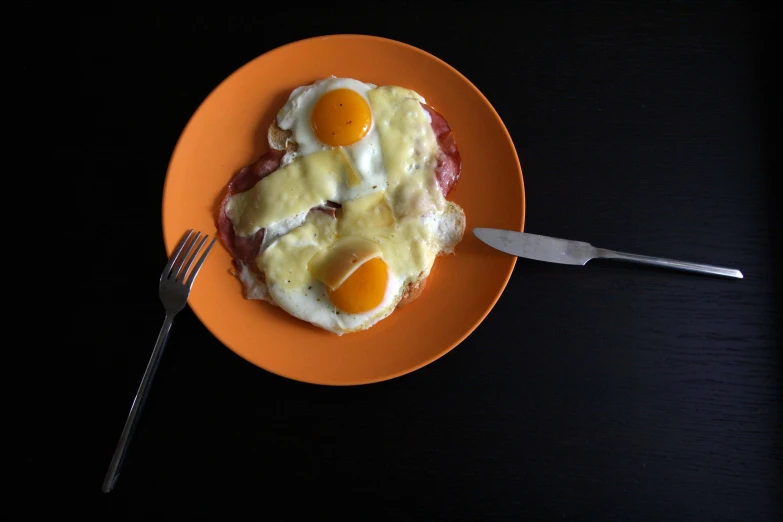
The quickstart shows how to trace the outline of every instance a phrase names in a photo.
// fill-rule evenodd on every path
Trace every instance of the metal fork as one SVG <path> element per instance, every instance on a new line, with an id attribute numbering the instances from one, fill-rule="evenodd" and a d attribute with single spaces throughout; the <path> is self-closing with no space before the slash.
<path id="1" fill-rule="evenodd" d="M 189 230 L 177 246 L 165 267 L 160 278 L 159 293 L 166 315 L 154 348 L 135 397 L 102 486 L 102 491 L 108 493 L 114 488 L 128 447 L 163 352 L 174 317 L 184 308 L 194 281 L 216 240 L 212 240 L 188 276 L 188 271 L 208 238 L 205 234 L 199 243 L 200 231 L 193 235 L 193 230 Z M 197 243 L 195 251 L 187 258 Z"/>

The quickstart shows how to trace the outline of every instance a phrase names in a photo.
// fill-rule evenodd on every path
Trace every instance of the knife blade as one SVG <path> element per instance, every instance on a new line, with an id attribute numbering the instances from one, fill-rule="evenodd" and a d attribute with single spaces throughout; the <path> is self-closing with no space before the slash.
<path id="1" fill-rule="evenodd" d="M 588 243 L 516 231 L 490 228 L 474 228 L 473 233 L 479 240 L 500 251 L 519 257 L 540 261 L 571 265 L 584 265 L 592 259 L 600 258 L 620 260 L 686 271 L 741 279 L 744 275 L 739 270 L 712 265 L 622 252 L 595 247 Z"/>

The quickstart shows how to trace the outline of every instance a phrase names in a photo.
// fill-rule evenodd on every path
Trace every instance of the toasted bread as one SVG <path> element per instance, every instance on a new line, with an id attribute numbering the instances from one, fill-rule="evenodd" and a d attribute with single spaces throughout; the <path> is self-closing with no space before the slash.
<path id="1" fill-rule="evenodd" d="M 273 121 L 269 127 L 267 136 L 269 145 L 272 149 L 289 152 L 296 152 L 297 148 L 297 144 L 291 139 L 292 131 L 283 129 L 278 126 L 276 121 Z"/>

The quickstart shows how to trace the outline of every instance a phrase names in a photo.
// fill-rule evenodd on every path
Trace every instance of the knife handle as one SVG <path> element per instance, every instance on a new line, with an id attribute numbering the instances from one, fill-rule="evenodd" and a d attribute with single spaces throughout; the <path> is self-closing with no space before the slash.
<path id="1" fill-rule="evenodd" d="M 742 272 L 738 270 L 713 265 L 689 262 L 664 258 L 627 253 L 598 248 L 596 257 L 601 258 L 614 259 L 656 266 L 691 272 L 722 276 L 736 278 L 743 278 Z"/>

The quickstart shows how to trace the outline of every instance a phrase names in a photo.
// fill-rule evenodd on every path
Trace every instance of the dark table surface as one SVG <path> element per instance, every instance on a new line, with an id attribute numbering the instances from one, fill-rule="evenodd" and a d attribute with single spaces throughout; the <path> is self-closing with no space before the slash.
<path id="1" fill-rule="evenodd" d="M 84 139 L 85 183 L 94 194 L 102 232 L 120 234 L 126 243 L 101 245 L 117 261 L 92 278 L 88 291 L 109 300 L 108 277 L 118 269 L 128 270 L 125 295 L 99 311 L 94 335 L 99 414 L 86 487 L 102 520 L 144 517 L 285 520 L 319 520 L 331 515 L 368 520 L 778 520 L 781 515 L 781 373 L 779 316 L 780 226 L 774 214 L 772 113 L 779 108 L 770 76 L 769 17 L 751 5 L 728 3 L 531 3 L 514 10 L 460 5 L 430 10 L 405 2 L 343 9 L 257 8 L 230 19 L 213 14 L 82 18 L 80 60 L 83 111 L 90 130 Z M 368 386 L 337 388 L 296 383 L 256 368 L 220 344 L 187 309 L 178 318 L 115 492 L 100 494 L 101 482 L 163 318 L 156 282 L 165 259 L 160 220 L 162 185 L 172 148 L 193 111 L 220 81 L 255 56 L 296 39 L 330 33 L 375 34 L 407 42 L 438 56 L 462 72 L 487 96 L 507 125 L 521 159 L 527 196 L 526 231 L 592 242 L 598 246 L 740 268 L 746 279 L 736 281 L 603 262 L 581 268 L 520 260 L 499 303 L 474 333 L 452 352 L 423 369 L 394 380 Z"/>

